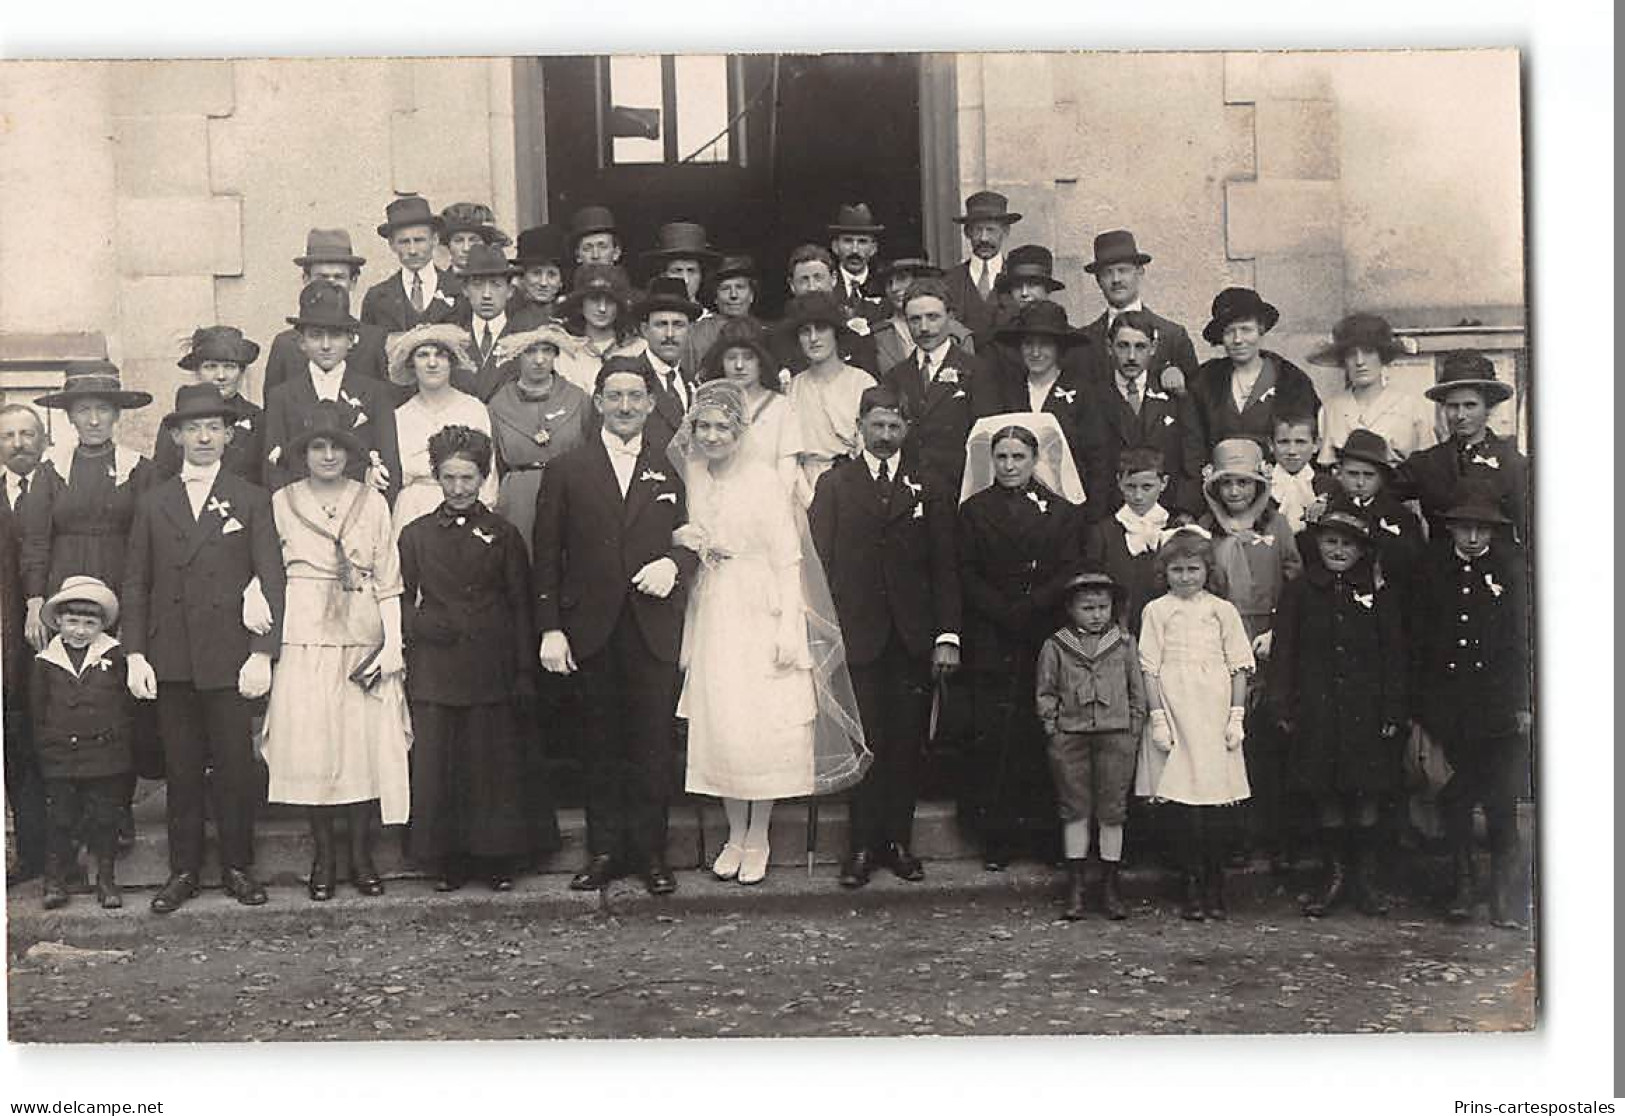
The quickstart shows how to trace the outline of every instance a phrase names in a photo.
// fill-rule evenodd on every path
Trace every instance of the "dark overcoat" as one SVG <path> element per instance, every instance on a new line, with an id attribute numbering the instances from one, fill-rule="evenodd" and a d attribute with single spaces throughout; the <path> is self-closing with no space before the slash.
<path id="1" fill-rule="evenodd" d="M 29 687 L 35 747 L 42 776 L 47 780 L 96 778 L 128 774 L 132 769 L 132 700 L 127 687 L 127 658 L 117 642 L 106 636 L 90 646 L 79 673 L 75 673 L 60 641 L 55 641 L 34 659 Z"/>

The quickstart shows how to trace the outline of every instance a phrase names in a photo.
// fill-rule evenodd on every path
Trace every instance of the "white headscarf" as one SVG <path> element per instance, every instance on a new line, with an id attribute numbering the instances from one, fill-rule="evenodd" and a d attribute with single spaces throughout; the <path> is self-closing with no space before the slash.
<path id="1" fill-rule="evenodd" d="M 1082 505 L 1087 498 L 1066 437 L 1055 415 L 1045 412 L 1009 412 L 980 418 L 972 428 L 966 441 L 966 466 L 961 486 L 960 503 L 994 484 L 992 461 L 992 437 L 998 431 L 1010 426 L 1021 427 L 1033 434 L 1038 443 L 1037 461 L 1033 475 L 1044 485 L 1075 505 Z"/>

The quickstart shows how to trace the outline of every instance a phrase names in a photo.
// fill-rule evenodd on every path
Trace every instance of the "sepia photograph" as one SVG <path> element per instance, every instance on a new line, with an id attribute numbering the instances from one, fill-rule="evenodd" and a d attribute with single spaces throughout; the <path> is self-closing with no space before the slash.
<path id="1" fill-rule="evenodd" d="M 349 1044 L 401 1072 L 408 1043 L 436 1058 L 473 1039 L 612 1067 L 631 1047 L 573 1040 L 1158 1038 L 1343 1036 L 1350 1064 L 1421 1034 L 1497 1043 L 1541 1033 L 1550 989 L 1549 624 L 1550 512 L 1534 492 L 1547 407 L 1570 406 L 1531 346 L 1531 55 L 1512 35 L 1493 45 L 1204 46 L 837 50 L 787 37 L 782 50 L 639 49 L 266 54 L 0 58 L 0 626 L 6 819 L 6 1039 L 25 1061 L 139 1044 L 182 1073 L 202 1044 Z M 99 1085 L 96 1098 L 142 1113 L 165 1092 Z M 64 1082 L 6 1100 L 76 1098 Z"/>

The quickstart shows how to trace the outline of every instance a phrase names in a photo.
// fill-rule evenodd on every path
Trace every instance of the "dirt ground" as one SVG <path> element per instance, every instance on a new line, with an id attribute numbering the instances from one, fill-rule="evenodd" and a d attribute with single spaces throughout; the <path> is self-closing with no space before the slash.
<path id="1" fill-rule="evenodd" d="M 305 918 L 299 892 L 274 890 L 275 918 L 242 911 L 221 919 L 174 915 L 156 936 L 145 913 L 103 925 L 81 918 L 45 937 L 14 920 L 9 967 L 10 1037 L 21 1042 L 201 1041 L 1043 1034 L 1451 1032 L 1529 1029 L 1535 1021 L 1535 950 L 1530 934 L 1443 924 L 1432 912 L 1408 907 L 1381 921 L 1352 914 L 1316 922 L 1301 917 L 1291 896 L 1277 891 L 1243 898 L 1228 923 L 1183 924 L 1168 903 L 1141 900 L 1128 922 L 1061 923 L 1043 884 L 1001 893 L 942 893 L 899 904 L 856 904 L 834 891 L 799 905 L 742 902 L 661 906 L 642 901 L 561 909 L 537 904 L 422 906 L 396 886 L 387 902 L 361 906 L 343 917 Z"/>

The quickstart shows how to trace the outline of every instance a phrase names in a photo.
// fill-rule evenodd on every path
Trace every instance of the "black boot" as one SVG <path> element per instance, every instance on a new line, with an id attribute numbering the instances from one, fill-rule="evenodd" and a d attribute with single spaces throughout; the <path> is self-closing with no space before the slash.
<path id="1" fill-rule="evenodd" d="M 378 808 L 374 801 L 351 804 L 348 808 L 349 831 L 351 854 L 351 879 L 358 893 L 369 897 L 383 895 L 384 884 L 373 862 L 374 831 L 372 822 Z"/>
<path id="2" fill-rule="evenodd" d="M 1119 862 L 1103 862 L 1101 889 L 1102 909 L 1109 920 L 1124 920 L 1128 915 L 1119 890 Z"/>
<path id="3" fill-rule="evenodd" d="M 1066 862 L 1068 881 L 1065 906 L 1062 915 L 1063 919 L 1070 921 L 1082 920 L 1086 913 L 1085 893 L 1087 860 L 1080 858 L 1069 858 Z"/>
<path id="4" fill-rule="evenodd" d="M 1358 910 L 1363 914 L 1375 917 L 1387 916 L 1390 909 L 1390 901 L 1381 888 L 1378 879 L 1377 856 L 1377 830 L 1373 827 L 1362 827 L 1354 830 L 1350 836 L 1354 844 L 1355 868 L 1355 899 Z"/>
<path id="5" fill-rule="evenodd" d="M 1503 929 L 1518 930 L 1525 926 L 1519 912 L 1521 889 L 1518 885 L 1520 859 L 1515 845 L 1509 849 L 1492 849 L 1489 910 L 1490 921 L 1493 926 Z"/>
<path id="6" fill-rule="evenodd" d="M 1229 917 L 1224 891 L 1226 859 L 1222 856 L 1215 856 L 1208 863 L 1205 874 L 1203 905 L 1206 916 L 1209 920 L 1224 921 Z"/>
<path id="7" fill-rule="evenodd" d="M 1199 873 L 1186 871 L 1183 878 L 1183 900 L 1180 913 L 1182 918 L 1189 921 L 1202 921 L 1205 917 L 1203 905 L 1202 878 Z"/>
<path id="8" fill-rule="evenodd" d="M 115 857 L 111 855 L 98 857 L 96 896 L 100 907 L 104 909 L 117 909 L 123 907 L 122 892 L 115 875 Z"/>
<path id="9" fill-rule="evenodd" d="M 42 891 L 42 905 L 44 909 L 52 910 L 61 908 L 69 902 L 69 893 L 62 875 L 59 859 L 48 856 L 43 874 Z"/>
<path id="10" fill-rule="evenodd" d="M 1310 917 L 1321 917 L 1333 909 L 1343 897 L 1347 886 L 1345 856 L 1345 838 L 1342 829 L 1325 830 L 1325 874 L 1320 886 L 1303 905 L 1303 913 Z"/>
<path id="11" fill-rule="evenodd" d="M 1445 917 L 1451 922 L 1466 922 L 1472 918 L 1475 902 L 1474 869 L 1473 858 L 1470 848 L 1466 850 L 1458 849 L 1453 856 L 1453 892 L 1447 903 Z"/>
<path id="12" fill-rule="evenodd" d="M 324 902 L 330 900 L 334 894 L 336 874 L 336 864 L 333 809 L 329 807 L 315 806 L 308 809 L 314 849 L 314 855 L 308 882 L 308 894 L 311 901 Z"/>

